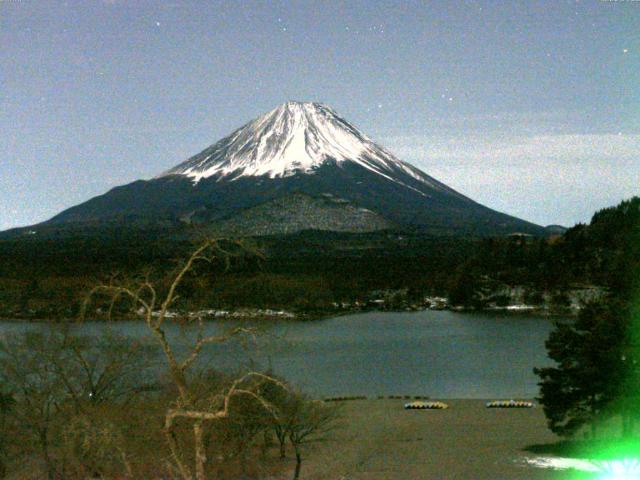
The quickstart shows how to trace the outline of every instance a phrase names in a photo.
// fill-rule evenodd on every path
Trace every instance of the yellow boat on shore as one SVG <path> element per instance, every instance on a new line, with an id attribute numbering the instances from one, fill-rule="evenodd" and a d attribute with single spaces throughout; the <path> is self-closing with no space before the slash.
<path id="1" fill-rule="evenodd" d="M 437 409 L 445 409 L 449 408 L 447 404 L 437 401 L 431 402 L 417 401 L 405 403 L 404 408 L 407 409 L 418 409 L 422 410 Z"/>
<path id="2" fill-rule="evenodd" d="M 533 402 L 527 401 L 503 400 L 496 400 L 487 403 L 485 408 L 533 408 L 534 406 Z"/>

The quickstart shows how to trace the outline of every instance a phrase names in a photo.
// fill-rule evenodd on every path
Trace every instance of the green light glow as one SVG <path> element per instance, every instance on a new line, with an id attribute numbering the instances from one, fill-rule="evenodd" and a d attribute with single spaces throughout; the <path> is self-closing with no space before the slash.
<path id="1" fill-rule="evenodd" d="M 637 432 L 633 430 L 640 402 L 640 295 L 635 294 L 629 312 L 629 320 L 627 344 L 621 359 L 627 366 L 625 383 L 620 404 L 631 411 L 632 420 L 625 440 L 616 440 L 609 443 L 595 455 L 594 463 L 598 466 L 601 472 L 597 478 L 601 480 L 640 480 L 640 440 Z"/>
<path id="2" fill-rule="evenodd" d="M 636 459 L 626 459 L 624 460 L 619 460 L 595 462 L 599 469 L 601 474 L 598 478 L 601 480 L 625 480 L 640 479 L 640 461 Z"/>
<path id="3" fill-rule="evenodd" d="M 640 423 L 640 295 L 635 294 L 629 311 L 627 337 L 621 359 L 626 364 L 625 377 L 619 400 L 612 405 L 612 410 L 619 413 L 625 411 L 630 413 L 628 417 L 630 421 L 628 429 L 610 431 L 600 440 L 585 442 L 582 448 L 575 452 L 576 457 L 588 459 L 595 468 L 590 472 L 573 470 L 567 478 L 573 480 L 591 479 L 596 480 L 640 480 Z M 612 438 L 613 432 L 617 438 Z M 611 439 L 605 441 L 606 436 Z"/>

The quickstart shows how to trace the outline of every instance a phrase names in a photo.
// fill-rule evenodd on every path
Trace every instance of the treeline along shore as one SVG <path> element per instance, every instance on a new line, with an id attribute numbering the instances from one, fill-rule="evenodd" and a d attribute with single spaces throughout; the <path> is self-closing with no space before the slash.
<path id="1" fill-rule="evenodd" d="M 428 237 L 418 233 L 390 231 L 356 234 L 310 231 L 283 236 L 260 237 L 246 240 L 248 251 L 231 259 L 202 267 L 185 281 L 175 308 L 182 311 L 255 312 L 256 318 L 269 317 L 272 312 L 285 312 L 294 318 L 309 319 L 361 310 L 414 310 L 427 308 L 484 309 L 566 314 L 577 311 L 582 303 L 594 299 L 612 289 L 618 290 L 632 284 L 627 277 L 638 262 L 637 244 L 640 199 L 636 197 L 616 206 L 596 212 L 589 224 L 579 224 L 562 233 L 541 238 L 523 234 L 494 238 Z M 77 316 L 87 292 L 98 283 L 113 277 L 135 277 L 143 272 L 162 282 L 175 269 L 176 259 L 184 257 L 207 232 L 193 229 L 81 229 L 68 230 L 59 227 L 50 230 L 10 232 L 0 235 L 0 317 L 11 319 L 63 319 Z"/>

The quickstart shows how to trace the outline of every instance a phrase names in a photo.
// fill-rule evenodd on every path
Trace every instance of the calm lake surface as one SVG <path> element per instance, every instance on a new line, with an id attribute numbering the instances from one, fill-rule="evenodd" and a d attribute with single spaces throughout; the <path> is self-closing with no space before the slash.
<path id="1" fill-rule="evenodd" d="M 358 395 L 427 395 L 433 398 L 530 398 L 538 394 L 537 378 L 532 371 L 533 367 L 551 364 L 543 347 L 553 321 L 539 316 L 492 313 L 460 313 L 445 311 L 423 311 L 419 312 L 370 312 L 308 322 L 283 322 L 270 324 L 266 335 L 245 350 L 237 344 L 212 347 L 203 354 L 203 363 L 218 368 L 237 368 L 239 362 L 269 367 L 307 392 L 319 396 Z M 118 322 L 111 327 L 125 335 L 142 336 L 147 335 L 146 326 L 142 322 Z M 31 329 L 47 329 L 48 325 L 4 322 L 0 324 L 0 334 Z M 79 326 L 80 334 L 97 335 L 106 328 L 106 323 L 89 322 Z M 193 333 L 176 327 L 170 331 L 173 340 L 186 343 Z M 212 322 L 206 326 L 210 333 L 224 328 L 222 322 Z"/>

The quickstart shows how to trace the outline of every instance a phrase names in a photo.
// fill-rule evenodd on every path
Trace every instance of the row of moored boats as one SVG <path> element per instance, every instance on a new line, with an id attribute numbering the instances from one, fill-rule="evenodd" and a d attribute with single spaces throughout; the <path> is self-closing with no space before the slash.
<path id="1" fill-rule="evenodd" d="M 440 410 L 450 408 L 446 403 L 439 401 L 415 401 L 404 404 L 404 409 L 429 410 Z M 486 403 L 486 408 L 532 408 L 535 406 L 533 402 L 527 401 L 505 400 L 494 400 Z"/>

